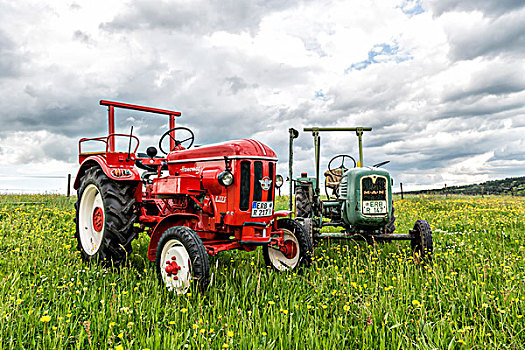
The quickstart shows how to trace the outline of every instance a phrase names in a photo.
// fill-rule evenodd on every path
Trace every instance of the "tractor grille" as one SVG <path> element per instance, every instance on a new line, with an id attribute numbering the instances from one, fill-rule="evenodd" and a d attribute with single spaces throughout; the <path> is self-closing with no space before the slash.
<path id="1" fill-rule="evenodd" d="M 246 211 L 246 210 L 250 209 L 250 182 L 251 178 L 250 173 L 250 165 L 251 165 L 249 161 L 242 161 L 241 164 L 240 198 L 240 202 L 239 206 L 240 210 Z"/>
<path id="2" fill-rule="evenodd" d="M 270 188 L 268 191 L 267 201 L 273 201 L 274 186 L 275 182 L 274 175 L 274 163 L 269 163 L 269 177 L 272 182 L 271 183 Z"/>
<path id="3" fill-rule="evenodd" d="M 363 177 L 361 182 L 362 186 L 362 197 L 363 201 L 378 200 L 387 200 L 387 191 L 386 180 L 384 177 L 370 176 L 367 177 Z"/>
<path id="4" fill-rule="evenodd" d="M 254 173 L 253 194 L 253 201 L 261 201 L 262 197 L 262 192 L 261 181 L 263 178 L 263 166 L 261 161 L 258 161 L 254 162 Z"/>
<path id="5" fill-rule="evenodd" d="M 250 201 L 273 201 L 273 197 L 275 182 L 275 164 L 272 162 L 265 162 L 257 161 L 253 162 L 253 181 L 251 178 L 251 167 L 252 163 L 249 161 L 242 161 L 240 169 L 240 198 L 239 209 L 245 211 L 250 210 Z M 264 176 L 266 163 L 268 167 L 266 170 L 268 175 L 267 177 L 271 180 L 270 187 L 267 191 L 263 191 L 261 182 Z M 263 197 L 263 192 L 266 193 Z"/>
<path id="6" fill-rule="evenodd" d="M 347 199 L 348 187 L 347 177 L 345 176 L 343 176 L 340 182 L 339 187 L 339 194 L 340 198 Z"/>

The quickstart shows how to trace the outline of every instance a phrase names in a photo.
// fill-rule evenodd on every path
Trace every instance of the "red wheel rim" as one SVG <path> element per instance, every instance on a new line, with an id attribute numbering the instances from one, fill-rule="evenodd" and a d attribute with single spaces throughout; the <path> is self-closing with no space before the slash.
<path id="1" fill-rule="evenodd" d="M 104 221 L 104 215 L 103 211 L 101 207 L 96 207 L 93 212 L 93 228 L 96 232 L 100 232 L 102 230 Z"/>
<path id="2" fill-rule="evenodd" d="M 283 252 L 286 257 L 286 258 L 291 259 L 295 257 L 297 253 L 297 247 L 294 241 L 290 240 L 286 240 L 284 243 L 284 252 Z"/>
<path id="3" fill-rule="evenodd" d="M 166 264 L 165 270 L 168 276 L 169 277 L 174 276 L 173 279 L 178 279 L 177 274 L 181 268 L 176 262 L 176 258 L 177 257 L 173 256 L 171 261 L 167 261 Z"/>

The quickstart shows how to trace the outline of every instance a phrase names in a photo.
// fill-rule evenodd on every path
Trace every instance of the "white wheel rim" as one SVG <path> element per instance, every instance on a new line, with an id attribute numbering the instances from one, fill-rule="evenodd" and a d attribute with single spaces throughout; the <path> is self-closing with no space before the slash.
<path id="1" fill-rule="evenodd" d="M 101 195 L 98 189 L 94 184 L 90 184 L 84 190 L 80 201 L 79 212 L 79 234 L 82 247 L 85 253 L 91 256 L 97 253 L 100 248 L 103 236 L 105 225 L 104 219 L 102 222 L 102 228 L 98 231 L 94 228 L 93 217 L 94 213 L 99 207 L 102 211 L 102 217 L 105 218 L 105 210 L 101 196 Z"/>
<path id="2" fill-rule="evenodd" d="M 283 252 L 276 248 L 269 246 L 268 253 L 270 260 L 272 264 L 277 270 L 282 271 L 294 269 L 298 264 L 301 253 L 300 246 L 298 241 L 295 235 L 289 230 L 283 229 L 284 235 L 284 242 L 291 240 L 295 245 L 297 250 L 295 256 L 291 258 L 287 258 Z"/>
<path id="3" fill-rule="evenodd" d="M 185 294 L 189 288 L 192 277 L 191 272 L 191 262 L 190 257 L 186 249 L 182 243 L 176 239 L 172 239 L 165 244 L 162 250 L 160 262 L 160 270 L 163 282 L 169 291 L 175 292 L 178 294 Z M 180 268 L 177 273 L 170 274 L 166 271 L 166 267 L 173 261 L 175 261 Z M 173 260 L 174 256 L 176 260 Z"/>

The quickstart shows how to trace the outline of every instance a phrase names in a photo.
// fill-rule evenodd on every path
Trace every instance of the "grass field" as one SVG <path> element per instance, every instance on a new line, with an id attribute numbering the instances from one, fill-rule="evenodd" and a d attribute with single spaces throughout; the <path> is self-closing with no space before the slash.
<path id="1" fill-rule="evenodd" d="M 176 296 L 168 294 L 157 282 L 153 264 L 146 259 L 147 237 L 142 235 L 134 244 L 134 252 L 127 267 L 115 271 L 81 263 L 74 238 L 73 201 L 63 196 L 0 196 L 0 348 L 33 349 L 70 348 L 83 349 L 223 349 L 405 349 L 409 348 L 442 349 L 476 348 L 521 349 L 525 347 L 525 243 L 525 198 L 503 197 L 414 197 L 396 201 L 397 232 L 407 232 L 418 218 L 429 220 L 434 233 L 435 254 L 433 268 L 416 265 L 411 258 L 410 243 L 404 242 L 367 246 L 364 242 L 326 240 L 316 249 L 313 265 L 299 273 L 277 273 L 265 267 L 260 249 L 251 253 L 232 251 L 211 259 L 213 281 L 208 292 Z M 287 199 L 281 197 L 279 205 L 284 208 Z"/>

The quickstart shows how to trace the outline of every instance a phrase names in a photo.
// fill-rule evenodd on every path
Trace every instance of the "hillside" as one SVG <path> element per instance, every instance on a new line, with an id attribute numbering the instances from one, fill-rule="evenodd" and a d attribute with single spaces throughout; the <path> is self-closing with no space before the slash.
<path id="1" fill-rule="evenodd" d="M 525 176 L 521 177 L 508 178 L 500 180 L 493 180 L 482 183 L 462 186 L 451 186 L 446 189 L 447 195 L 448 194 L 481 195 L 481 194 L 502 195 L 507 194 L 512 195 L 525 196 Z M 445 188 L 441 189 L 411 191 L 406 191 L 403 193 L 414 194 L 445 194 Z"/>

